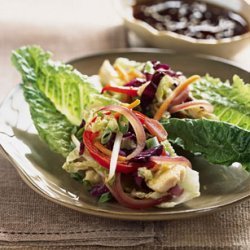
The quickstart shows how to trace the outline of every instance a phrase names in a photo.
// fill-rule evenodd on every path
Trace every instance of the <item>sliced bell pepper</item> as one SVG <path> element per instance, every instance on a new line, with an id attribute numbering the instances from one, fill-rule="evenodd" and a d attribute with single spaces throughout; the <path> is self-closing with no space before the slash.
<path id="1" fill-rule="evenodd" d="M 98 134 L 87 130 L 85 130 L 83 134 L 83 141 L 90 154 L 93 158 L 96 161 L 102 166 L 108 169 L 109 169 L 110 165 L 110 157 L 104 154 L 97 149 L 94 145 L 94 141 Z M 120 162 L 118 160 L 116 171 L 117 169 L 117 172 L 128 173 L 135 172 L 138 167 L 138 165 L 130 163 L 124 162 Z"/>
<path id="2" fill-rule="evenodd" d="M 107 85 L 102 89 L 101 93 L 103 94 L 105 91 L 109 91 L 118 93 L 127 94 L 129 96 L 138 96 L 138 92 L 137 94 L 139 88 L 138 87 L 126 86 L 115 86 Z"/>

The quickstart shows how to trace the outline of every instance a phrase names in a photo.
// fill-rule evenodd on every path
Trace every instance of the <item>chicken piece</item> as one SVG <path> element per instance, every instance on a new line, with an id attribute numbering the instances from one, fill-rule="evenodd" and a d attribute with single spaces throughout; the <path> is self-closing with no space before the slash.
<path id="1" fill-rule="evenodd" d="M 110 63 L 108 60 L 105 60 L 102 65 L 99 71 L 99 76 L 102 84 L 107 85 L 105 84 L 110 84 L 121 85 L 121 80 L 119 79 L 119 75 L 112 65 Z"/>
<path id="2" fill-rule="evenodd" d="M 181 165 L 176 165 L 171 167 L 169 166 L 162 166 L 154 173 L 153 178 L 147 181 L 147 185 L 153 190 L 160 193 L 163 193 L 167 192 L 170 188 L 174 187 L 178 183 L 182 181 L 186 173 L 186 167 Z"/>
<path id="3" fill-rule="evenodd" d="M 91 169 L 90 169 L 85 172 L 85 176 L 84 180 L 86 180 L 90 182 L 92 184 L 96 184 L 101 182 L 101 176 L 95 171 Z"/>

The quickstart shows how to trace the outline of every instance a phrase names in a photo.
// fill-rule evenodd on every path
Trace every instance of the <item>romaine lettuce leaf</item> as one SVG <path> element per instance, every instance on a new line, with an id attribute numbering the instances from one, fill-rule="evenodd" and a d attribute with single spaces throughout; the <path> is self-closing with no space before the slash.
<path id="1" fill-rule="evenodd" d="M 179 119 L 173 118 L 168 120 L 163 120 L 162 123 L 169 135 L 169 139 L 171 142 L 180 146 L 186 150 L 196 154 L 200 154 L 211 163 L 224 165 L 228 166 L 235 162 L 239 162 L 250 172 L 250 131 L 241 128 L 225 122 L 216 121 L 204 119 Z"/>
<path id="2" fill-rule="evenodd" d="M 25 100 L 29 103 L 31 116 L 35 126 L 38 132 L 40 137 L 47 143 L 50 149 L 64 156 L 65 157 L 73 150 L 74 146 L 71 141 L 71 136 L 74 126 L 68 121 L 64 115 L 57 111 L 53 104 L 51 102 L 44 94 L 40 92 L 38 88 L 33 84 L 27 82 L 21 85 L 24 92 Z"/>
<path id="3" fill-rule="evenodd" d="M 244 129 L 250 130 L 250 84 L 248 83 L 245 84 L 236 74 L 233 78 L 233 82 L 231 85 L 228 81 L 224 83 L 220 79 L 211 77 L 207 75 L 201 80 L 194 84 L 193 85 L 191 90 L 194 97 L 199 99 L 203 99 L 208 101 L 214 105 L 214 112 L 218 117 L 220 121 L 228 122 L 232 124 L 236 125 Z"/>
<path id="4" fill-rule="evenodd" d="M 12 57 L 12 61 L 13 63 L 22 75 L 23 82 L 28 82 L 36 85 L 41 92 L 53 103 L 57 110 L 64 114 L 71 123 L 75 125 L 79 125 L 83 117 L 84 110 L 107 105 L 118 101 L 113 100 L 100 95 L 98 91 L 90 81 L 89 81 L 87 76 L 83 75 L 72 67 L 71 65 L 67 65 L 60 62 L 55 62 L 50 59 L 51 57 L 50 53 L 43 51 L 40 47 L 32 46 L 23 47 L 13 52 Z"/>
<path id="5" fill-rule="evenodd" d="M 22 85 L 26 101 L 29 103 L 31 115 L 40 137 L 47 143 L 52 150 L 66 157 L 74 147 L 71 140 L 71 135 L 75 129 L 75 125 L 79 125 L 84 115 L 91 113 L 89 109 L 96 107 L 105 106 L 116 101 L 103 96 L 99 92 L 94 86 L 95 86 L 87 76 L 84 76 L 70 66 L 59 62 L 54 62 L 50 59 L 51 55 L 47 52 L 44 52 L 40 47 L 32 46 L 23 47 L 13 52 L 12 57 L 12 61 L 15 66 L 22 75 L 23 84 Z"/>

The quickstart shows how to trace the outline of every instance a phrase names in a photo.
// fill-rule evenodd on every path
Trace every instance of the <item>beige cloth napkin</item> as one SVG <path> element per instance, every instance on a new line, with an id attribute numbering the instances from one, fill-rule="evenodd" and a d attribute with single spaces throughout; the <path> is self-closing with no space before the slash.
<path id="1" fill-rule="evenodd" d="M 74 249 L 78 248 L 95 249 L 109 249 L 113 247 L 131 249 L 180 249 L 247 249 L 250 245 L 250 201 L 246 201 L 241 204 L 220 212 L 198 218 L 175 221 L 151 222 L 133 222 L 105 219 L 83 214 L 55 204 L 38 195 L 23 182 L 12 165 L 4 155 L 0 152 L 0 249 L 12 248 L 17 249 Z M 10 1 L 0 0 L 0 102 L 19 80 L 19 76 L 11 65 L 9 59 L 11 50 L 26 44 L 40 44 L 43 48 L 53 51 L 56 59 L 67 60 L 86 54 L 103 50 L 126 46 L 124 31 L 121 25 L 121 21 L 115 13 L 110 0 L 74 0 L 70 1 L 64 0 L 14 0 Z"/>

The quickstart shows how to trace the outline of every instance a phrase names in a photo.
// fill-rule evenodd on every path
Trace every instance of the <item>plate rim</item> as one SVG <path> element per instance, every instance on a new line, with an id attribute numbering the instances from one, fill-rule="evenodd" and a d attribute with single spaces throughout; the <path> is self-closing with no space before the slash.
<path id="1" fill-rule="evenodd" d="M 38 187 L 32 180 L 22 169 L 12 156 L 5 150 L 4 145 L 0 144 L 3 152 L 15 168 L 23 181 L 34 191 L 39 194 L 43 197 L 55 203 L 63 206 L 86 214 L 107 218 L 125 220 L 139 221 L 166 220 L 181 219 L 195 217 L 202 215 L 208 214 L 214 212 L 233 206 L 235 203 L 239 203 L 250 198 L 250 191 L 240 198 L 228 202 L 222 205 L 217 205 L 206 208 L 201 208 L 195 211 L 192 209 L 188 211 L 173 211 L 166 213 L 168 211 L 162 209 L 163 213 L 152 214 L 154 213 L 152 211 L 143 213 L 143 217 L 138 220 L 138 215 L 142 215 L 140 211 L 133 210 L 126 212 L 117 212 L 105 210 L 87 208 L 68 203 L 49 196 Z M 126 49 L 122 48 L 120 49 L 116 49 L 103 51 L 95 53 L 91 53 L 71 60 L 66 63 L 73 64 L 79 62 L 82 60 L 87 60 L 90 58 L 94 58 L 107 55 L 123 53 L 153 53 L 176 54 L 181 56 L 191 54 L 189 53 L 179 53 L 172 50 L 152 48 L 134 48 Z M 192 56 L 209 60 L 220 62 L 237 68 L 246 72 L 249 72 L 236 63 L 226 59 L 214 56 L 201 54 L 193 54 L 192 52 Z M 0 104 L 0 110 L 13 94 L 21 89 L 21 85 L 19 84 L 13 88 Z"/>
<path id="2" fill-rule="evenodd" d="M 79 62 L 84 59 L 96 58 L 96 57 L 113 54 L 122 53 L 154 53 L 161 54 L 159 53 L 170 54 L 175 54 L 179 56 L 187 56 L 191 55 L 192 57 L 209 60 L 218 62 L 223 63 L 247 72 L 248 73 L 250 73 L 250 68 L 248 69 L 240 64 L 240 62 L 238 62 L 218 56 L 207 54 L 202 53 L 184 52 L 179 52 L 175 50 L 171 49 L 156 48 L 138 47 L 134 47 L 132 48 L 117 48 L 105 50 L 98 51 L 94 53 L 93 52 L 87 53 L 81 56 L 73 58 L 69 60 L 66 60 L 65 63 L 70 64 L 74 64 Z"/>
<path id="3" fill-rule="evenodd" d="M 12 164 L 24 183 L 35 192 L 40 195 L 44 198 L 52 202 L 76 211 L 86 214 L 100 217 L 120 220 L 135 221 L 162 221 L 192 218 L 213 213 L 219 211 L 229 208 L 236 204 L 240 204 L 246 200 L 250 199 L 250 192 L 244 196 L 239 199 L 236 199 L 230 202 L 226 203 L 222 205 L 217 205 L 206 208 L 202 208 L 195 211 L 191 210 L 187 211 L 179 211 L 181 212 L 176 211 L 165 214 L 164 213 L 156 214 L 152 214 L 152 212 L 144 213 L 142 218 L 138 219 L 139 214 L 141 216 L 140 210 L 132 210 L 132 213 L 126 212 L 120 212 L 122 213 L 110 211 L 105 210 L 91 209 L 84 207 L 79 207 L 59 200 L 55 198 L 51 197 L 44 193 L 42 189 L 36 186 L 30 177 L 19 168 L 18 164 L 12 156 L 5 150 L 4 146 L 0 144 L 0 146 L 7 159 Z M 166 212 L 167 210 L 161 210 Z M 174 216 L 178 216 L 177 218 Z"/>

